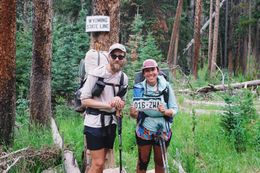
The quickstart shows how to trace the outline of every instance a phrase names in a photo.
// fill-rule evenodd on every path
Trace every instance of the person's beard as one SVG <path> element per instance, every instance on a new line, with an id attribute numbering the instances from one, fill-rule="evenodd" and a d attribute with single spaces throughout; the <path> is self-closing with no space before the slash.
<path id="1" fill-rule="evenodd" d="M 119 63 L 121 62 L 117 63 L 111 63 L 111 68 L 112 72 L 116 73 L 117 72 L 121 71 L 123 66 L 123 63 Z"/>

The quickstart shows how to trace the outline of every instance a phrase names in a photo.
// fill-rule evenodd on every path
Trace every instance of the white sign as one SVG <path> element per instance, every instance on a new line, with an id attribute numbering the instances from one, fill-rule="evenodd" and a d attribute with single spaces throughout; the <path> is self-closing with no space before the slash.
<path id="1" fill-rule="evenodd" d="M 86 32 L 98 32 L 102 31 L 109 32 L 110 30 L 110 17 L 108 16 L 87 16 L 86 19 Z"/>
<path id="2" fill-rule="evenodd" d="M 136 97 L 134 98 L 133 99 L 133 106 L 138 110 L 158 110 L 158 106 L 161 104 L 161 98 L 159 97 Z"/>

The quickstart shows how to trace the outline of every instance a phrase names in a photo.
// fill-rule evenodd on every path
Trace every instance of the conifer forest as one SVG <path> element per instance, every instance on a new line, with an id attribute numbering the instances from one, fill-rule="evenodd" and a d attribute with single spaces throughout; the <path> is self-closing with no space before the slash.
<path id="1" fill-rule="evenodd" d="M 158 63 L 159 68 L 166 71 L 167 79 L 174 91 L 179 111 L 171 123 L 172 138 L 165 154 L 164 173 L 260 173 L 260 0 L 0 0 L 0 168 L 0 172 L 7 173 L 87 173 L 91 162 L 91 156 L 87 150 L 83 132 L 85 114 L 75 111 L 75 93 L 79 87 L 85 65 L 81 66 L 87 52 L 91 49 L 108 52 L 111 45 L 119 42 L 126 47 L 126 64 L 123 69 L 128 77 L 128 86 L 125 98 L 125 106 L 122 112 L 122 133 L 117 132 L 113 150 L 109 151 L 105 160 L 104 172 L 136 173 L 138 154 L 135 133 L 137 121 L 130 116 L 130 108 L 133 103 L 133 90 L 135 83 L 135 75 L 142 70 L 144 60 L 152 58 Z M 93 16 L 108 17 L 107 31 L 90 31 L 87 18 Z M 153 152 L 146 172 L 155 173 L 154 156 Z M 124 171 L 119 171 L 122 165 Z M 84 60 L 86 64 L 91 62 Z"/>

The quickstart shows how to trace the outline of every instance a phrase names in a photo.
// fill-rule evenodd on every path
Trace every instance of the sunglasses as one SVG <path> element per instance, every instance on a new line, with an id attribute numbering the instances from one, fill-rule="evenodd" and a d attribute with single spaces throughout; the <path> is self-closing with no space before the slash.
<path id="1" fill-rule="evenodd" d="M 112 54 L 110 55 L 113 60 L 116 60 L 118 58 L 120 60 L 122 60 L 126 57 L 124 55 L 120 55 Z"/>

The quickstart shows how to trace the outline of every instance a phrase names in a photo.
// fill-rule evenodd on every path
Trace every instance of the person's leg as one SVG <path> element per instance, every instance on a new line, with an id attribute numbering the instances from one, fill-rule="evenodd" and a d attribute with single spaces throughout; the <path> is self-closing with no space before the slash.
<path id="1" fill-rule="evenodd" d="M 105 163 L 106 149 L 101 149 L 97 150 L 91 150 L 90 152 L 92 160 L 91 166 L 88 172 L 89 173 L 102 173 L 103 171 L 104 165 Z"/>
<path id="2" fill-rule="evenodd" d="M 104 166 L 105 162 L 105 159 L 107 151 L 105 148 L 104 139 L 104 137 L 98 136 L 96 136 L 88 132 L 86 134 L 87 145 L 87 149 L 90 151 L 91 159 L 91 165 L 88 171 L 88 173 L 102 173 L 103 171 Z"/>
<path id="3" fill-rule="evenodd" d="M 161 149 L 159 145 L 155 145 L 153 146 L 154 154 L 155 169 L 155 173 L 164 173 L 164 166 L 163 162 L 162 153 Z"/>
<path id="4" fill-rule="evenodd" d="M 140 146 L 138 144 L 138 160 L 137 164 L 136 173 L 145 173 L 147 169 L 149 163 L 151 152 L 152 145 L 148 145 Z"/>

